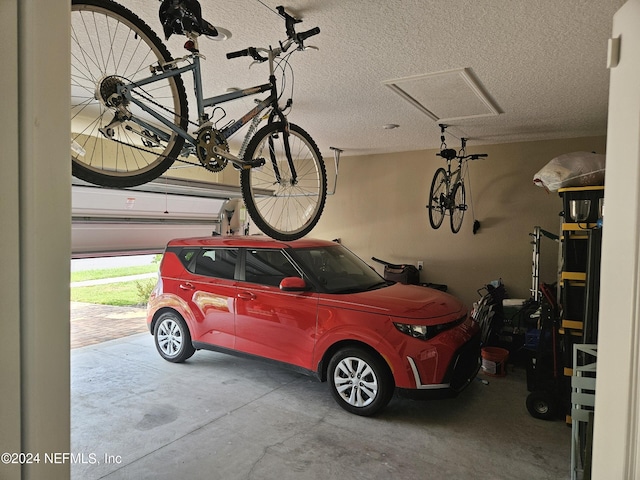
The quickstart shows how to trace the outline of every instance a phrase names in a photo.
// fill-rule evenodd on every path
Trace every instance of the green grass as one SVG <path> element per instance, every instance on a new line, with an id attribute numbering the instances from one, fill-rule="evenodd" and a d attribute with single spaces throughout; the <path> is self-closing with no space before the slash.
<path id="1" fill-rule="evenodd" d="M 148 265 L 144 265 L 127 267 L 121 267 L 105 269 L 88 270 L 82 271 L 71 272 L 71 282 L 109 278 L 155 272 L 158 271 L 158 263 L 153 263 Z"/>
<path id="2" fill-rule="evenodd" d="M 98 304 L 121 306 L 141 306 L 146 303 L 148 296 L 156 282 L 156 278 L 147 279 L 83 287 L 71 287 L 71 301 Z M 158 271 L 158 263 L 153 263 L 148 265 L 79 271 L 71 272 L 71 282 L 75 282 L 134 275 L 146 273 L 154 273 Z"/>
<path id="3" fill-rule="evenodd" d="M 71 288 L 71 301 L 97 304 L 121 306 L 143 306 L 146 302 L 149 294 L 156 283 L 156 278 L 108 284 L 93 286 Z"/>

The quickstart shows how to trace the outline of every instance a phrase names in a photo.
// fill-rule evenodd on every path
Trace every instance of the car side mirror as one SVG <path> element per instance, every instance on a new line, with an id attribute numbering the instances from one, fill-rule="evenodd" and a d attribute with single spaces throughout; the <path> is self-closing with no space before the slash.
<path id="1" fill-rule="evenodd" d="M 309 288 L 305 280 L 299 277 L 285 277 L 280 283 L 279 287 L 282 291 L 293 292 L 302 292 L 308 290 Z"/>

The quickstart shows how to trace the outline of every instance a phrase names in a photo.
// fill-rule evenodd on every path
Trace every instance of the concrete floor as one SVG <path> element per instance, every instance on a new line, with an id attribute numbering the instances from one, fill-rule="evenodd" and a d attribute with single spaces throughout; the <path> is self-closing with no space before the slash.
<path id="1" fill-rule="evenodd" d="M 387 409 L 375 418 L 362 418 L 343 411 L 333 400 L 325 383 L 263 363 L 210 352 L 197 352 L 187 363 L 175 365 L 160 359 L 150 334 L 139 334 L 71 350 L 72 453 L 82 455 L 72 467 L 73 480 L 107 479 L 225 479 L 298 479 L 436 479 L 570 479 L 570 452 L 571 430 L 563 421 L 549 422 L 534 419 L 525 411 L 526 377 L 524 370 L 509 368 L 506 378 L 479 377 L 489 380 L 489 385 L 476 381 L 456 399 L 417 402 L 395 397 Z"/>

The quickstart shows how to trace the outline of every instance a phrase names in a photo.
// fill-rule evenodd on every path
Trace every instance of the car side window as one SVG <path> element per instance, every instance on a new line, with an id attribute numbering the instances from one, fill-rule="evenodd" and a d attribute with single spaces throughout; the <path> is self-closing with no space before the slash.
<path id="1" fill-rule="evenodd" d="M 184 248 L 177 254 L 179 259 L 184 266 L 186 270 L 192 271 L 193 269 L 192 265 L 192 261 L 194 257 L 197 253 L 199 249 Z"/>
<path id="2" fill-rule="evenodd" d="M 245 276 L 245 280 L 248 282 L 272 286 L 278 286 L 282 280 L 287 277 L 300 277 L 301 275 L 281 250 L 259 249 L 246 249 Z"/>
<path id="3" fill-rule="evenodd" d="M 222 249 L 203 249 L 198 255 L 195 262 L 194 273 L 201 275 L 218 278 L 227 279 L 234 279 L 236 266 L 238 255 L 238 249 L 220 248 Z"/>

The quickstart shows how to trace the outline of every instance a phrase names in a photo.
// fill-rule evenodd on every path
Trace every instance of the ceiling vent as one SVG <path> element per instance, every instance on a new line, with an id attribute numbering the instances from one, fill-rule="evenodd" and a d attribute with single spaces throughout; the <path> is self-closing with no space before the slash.
<path id="1" fill-rule="evenodd" d="M 388 87 L 436 122 L 449 122 L 455 120 L 499 115 L 503 112 L 486 90 L 471 68 L 459 69 L 408 77 L 382 82 Z"/>

